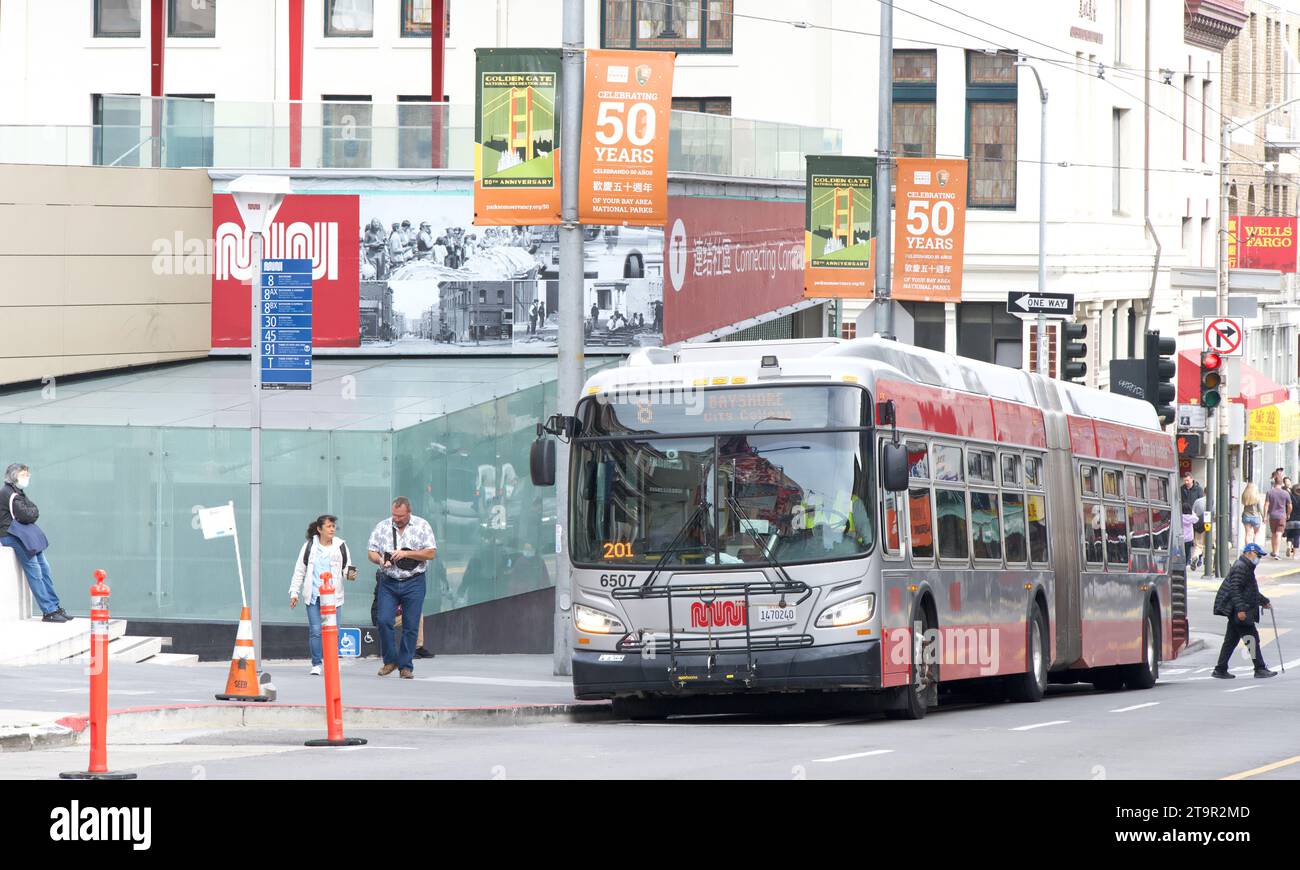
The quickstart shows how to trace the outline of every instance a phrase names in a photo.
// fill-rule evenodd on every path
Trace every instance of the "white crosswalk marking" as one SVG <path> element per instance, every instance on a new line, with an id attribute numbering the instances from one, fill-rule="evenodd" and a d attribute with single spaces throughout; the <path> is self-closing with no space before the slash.
<path id="1" fill-rule="evenodd" d="M 829 763 L 861 758 L 892 753 L 895 750 L 885 749 L 880 749 L 857 753 L 818 759 L 814 759 L 814 763 Z"/>
<path id="2" fill-rule="evenodd" d="M 1022 726 L 1010 729 L 1013 731 L 1025 731 L 1062 724 L 1068 724 L 1070 720 L 1055 720 L 1051 721 Z"/>

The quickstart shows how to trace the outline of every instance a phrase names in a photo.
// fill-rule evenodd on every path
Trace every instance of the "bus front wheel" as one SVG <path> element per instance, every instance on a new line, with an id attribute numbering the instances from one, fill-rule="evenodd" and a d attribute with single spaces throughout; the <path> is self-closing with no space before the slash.
<path id="1" fill-rule="evenodd" d="M 912 625 L 920 624 L 920 635 L 913 638 L 913 652 L 909 684 L 898 689 L 895 704 L 892 708 L 885 710 L 885 716 L 890 719 L 913 720 L 923 719 L 929 709 L 938 705 L 939 668 L 938 632 L 934 629 L 934 623 L 928 611 L 922 607 L 918 618 L 913 620 Z"/>

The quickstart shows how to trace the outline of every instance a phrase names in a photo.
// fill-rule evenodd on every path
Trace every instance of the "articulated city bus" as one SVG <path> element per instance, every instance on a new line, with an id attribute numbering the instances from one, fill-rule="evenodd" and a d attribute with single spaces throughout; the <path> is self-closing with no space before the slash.
<path id="1" fill-rule="evenodd" d="M 588 381 L 573 418 L 553 420 L 549 429 L 571 437 L 569 547 L 575 629 L 574 688 L 580 699 L 610 698 L 628 716 L 664 716 L 675 698 L 694 695 L 857 690 L 893 717 L 918 718 L 937 703 L 939 682 L 979 679 L 1016 701 L 1038 701 L 1050 682 L 1093 682 L 1098 688 L 1149 688 L 1185 636 L 1185 583 L 1175 489 L 1176 452 L 1149 404 L 1014 370 L 876 339 L 725 343 L 638 351 L 624 367 L 600 372 Z M 553 477 L 554 452 L 541 440 L 534 453 L 534 479 Z"/>

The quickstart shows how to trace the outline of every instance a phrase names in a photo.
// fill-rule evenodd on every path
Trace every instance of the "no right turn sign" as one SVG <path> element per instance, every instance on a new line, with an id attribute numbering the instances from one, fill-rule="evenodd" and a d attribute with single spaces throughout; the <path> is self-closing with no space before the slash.
<path id="1" fill-rule="evenodd" d="M 1237 357 L 1244 356 L 1244 317 L 1203 317 L 1203 350 L 1215 352 L 1224 357 Z"/>

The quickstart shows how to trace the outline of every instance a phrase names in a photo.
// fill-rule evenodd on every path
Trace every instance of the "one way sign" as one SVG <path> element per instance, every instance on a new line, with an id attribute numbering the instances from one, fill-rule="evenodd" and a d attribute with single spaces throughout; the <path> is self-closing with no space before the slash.
<path id="1" fill-rule="evenodd" d="M 1013 314 L 1040 314 L 1057 317 L 1073 317 L 1075 305 L 1075 294 L 1059 293 L 1009 292 L 1006 312 Z"/>

